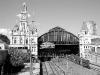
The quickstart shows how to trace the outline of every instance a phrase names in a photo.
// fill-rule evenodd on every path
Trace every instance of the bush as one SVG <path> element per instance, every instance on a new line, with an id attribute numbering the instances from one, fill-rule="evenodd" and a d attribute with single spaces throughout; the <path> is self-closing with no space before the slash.
<path id="1" fill-rule="evenodd" d="M 22 49 L 18 50 L 20 49 L 11 49 L 11 47 L 8 51 L 8 54 L 11 56 L 10 61 L 11 62 L 13 66 L 17 66 L 22 65 L 27 62 L 29 62 L 30 58 L 29 55 L 30 57 L 30 53 L 28 52 L 23 52 L 23 50 Z M 25 49 L 24 48 L 24 50 L 25 50 Z"/>
<path id="2" fill-rule="evenodd" d="M 90 68 L 89 64 L 89 60 L 82 59 L 82 66 L 88 68 Z"/>

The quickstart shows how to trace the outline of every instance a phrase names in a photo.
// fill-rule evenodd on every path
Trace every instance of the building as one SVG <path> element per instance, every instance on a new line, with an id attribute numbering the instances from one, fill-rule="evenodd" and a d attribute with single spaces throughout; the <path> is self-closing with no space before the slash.
<path id="1" fill-rule="evenodd" d="M 83 22 L 82 28 L 81 29 L 78 35 L 79 39 L 80 53 L 80 57 L 84 58 L 85 59 L 90 60 L 90 62 L 96 63 L 100 63 L 99 58 L 100 60 L 100 36 L 98 35 L 97 34 L 97 26 L 95 22 L 94 21 L 91 21 L 87 22 Z"/>
<path id="2" fill-rule="evenodd" d="M 8 45 L 12 48 L 25 49 L 31 49 L 32 50 L 32 54 L 38 55 L 37 54 L 38 50 L 37 52 L 38 49 L 37 48 L 37 43 L 38 45 L 37 40 L 38 36 L 37 31 L 37 29 L 35 25 L 35 21 L 32 21 L 32 23 L 28 23 L 28 19 L 30 16 L 27 12 L 27 8 L 26 3 L 23 3 L 21 13 L 17 16 L 20 18 L 20 22 L 18 23 L 20 23 L 18 26 L 17 22 L 15 26 L 11 31 L 10 38 L 10 45 Z M 34 18 L 34 15 L 33 16 Z"/>

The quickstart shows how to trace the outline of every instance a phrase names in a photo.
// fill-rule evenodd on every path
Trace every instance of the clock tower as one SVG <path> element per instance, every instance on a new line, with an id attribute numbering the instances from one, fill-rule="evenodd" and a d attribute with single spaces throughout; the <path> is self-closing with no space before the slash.
<path id="1" fill-rule="evenodd" d="M 11 39 L 10 37 L 11 42 L 10 47 L 15 48 L 13 47 L 20 49 L 26 49 L 30 50 L 32 55 L 36 56 L 37 59 L 38 51 L 38 41 L 37 28 L 36 29 L 34 18 L 32 22 L 33 23 L 28 23 L 28 19 L 30 16 L 27 12 L 27 7 L 25 1 L 22 6 L 22 8 L 21 13 L 17 15 L 20 19 L 19 24 L 21 25 L 17 25 L 17 23 L 13 29 L 12 28 Z M 33 14 L 33 19 L 34 17 L 34 12 Z"/>
<path id="2" fill-rule="evenodd" d="M 20 17 L 20 28 L 21 34 L 25 34 L 28 22 L 28 18 L 31 16 L 28 14 L 27 13 L 27 7 L 25 2 L 24 1 L 22 8 L 21 13 L 16 16 Z"/>

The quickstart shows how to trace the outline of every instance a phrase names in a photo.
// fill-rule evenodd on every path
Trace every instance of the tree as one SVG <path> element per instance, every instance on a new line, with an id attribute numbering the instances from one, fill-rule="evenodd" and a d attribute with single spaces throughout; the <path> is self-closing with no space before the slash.
<path id="1" fill-rule="evenodd" d="M 10 44 L 10 41 L 6 35 L 0 34 L 0 39 L 6 43 L 6 44 Z"/>
<path id="2" fill-rule="evenodd" d="M 28 51 L 25 53 L 24 54 L 23 50 L 19 49 L 21 50 L 17 49 L 11 49 L 11 47 L 8 51 L 9 55 L 11 56 L 10 60 L 12 64 L 12 65 L 16 66 L 21 65 L 23 65 L 23 63 L 28 62 L 30 59 L 30 53 Z"/>
<path id="3" fill-rule="evenodd" d="M 0 51 L 0 75 L 5 74 L 3 73 L 4 69 L 4 66 L 3 66 L 8 56 L 8 54 L 7 50 L 3 50 L 5 51 Z"/>

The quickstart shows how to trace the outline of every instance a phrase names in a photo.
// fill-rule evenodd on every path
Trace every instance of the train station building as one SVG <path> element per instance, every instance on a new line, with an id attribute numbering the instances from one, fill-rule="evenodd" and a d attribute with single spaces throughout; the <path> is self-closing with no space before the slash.
<path id="1" fill-rule="evenodd" d="M 27 8 L 26 3 L 23 3 L 21 13 L 17 15 L 20 19 L 19 26 L 17 22 L 15 26 L 11 31 L 10 38 L 10 45 L 8 45 L 12 48 L 23 49 L 31 49 L 32 50 L 32 54 L 38 55 L 37 54 L 38 47 L 37 44 L 37 37 L 38 39 L 37 29 L 35 25 L 35 21 L 33 19 L 32 23 L 29 23 L 28 20 L 30 16 L 27 12 Z M 34 19 L 34 15 L 33 13 L 33 17 Z"/>
<path id="2" fill-rule="evenodd" d="M 81 29 L 78 35 L 79 39 L 79 43 L 80 53 L 80 57 L 84 58 L 85 59 L 90 60 L 90 62 L 95 63 L 100 63 L 100 36 L 98 35 L 97 34 L 97 26 L 95 22 L 94 21 L 90 21 L 88 22 L 83 22 L 82 28 Z"/>

